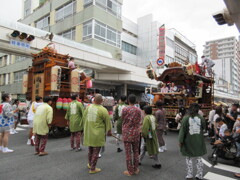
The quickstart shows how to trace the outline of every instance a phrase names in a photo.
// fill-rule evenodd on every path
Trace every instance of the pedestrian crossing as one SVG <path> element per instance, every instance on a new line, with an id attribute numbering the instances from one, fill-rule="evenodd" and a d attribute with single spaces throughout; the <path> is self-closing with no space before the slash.
<path id="1" fill-rule="evenodd" d="M 16 131 L 26 131 L 27 129 L 28 126 L 29 128 L 29 125 L 18 125 L 16 129 Z"/>
<path id="2" fill-rule="evenodd" d="M 236 179 L 225 176 L 210 172 L 208 172 L 204 177 L 204 179 L 211 180 L 236 180 Z"/>
<path id="3" fill-rule="evenodd" d="M 26 129 L 21 128 L 17 127 L 16 130 L 17 131 L 26 131 Z"/>
<path id="4" fill-rule="evenodd" d="M 202 158 L 203 163 L 210 168 L 220 169 L 221 170 L 225 171 L 230 172 L 232 173 L 232 177 L 229 177 L 217 174 L 212 172 L 208 172 L 204 177 L 204 179 L 211 180 L 238 180 L 235 178 L 233 178 L 233 173 L 238 173 L 240 172 L 240 168 L 238 167 L 227 165 L 219 163 L 218 164 L 214 166 L 210 163 Z"/>

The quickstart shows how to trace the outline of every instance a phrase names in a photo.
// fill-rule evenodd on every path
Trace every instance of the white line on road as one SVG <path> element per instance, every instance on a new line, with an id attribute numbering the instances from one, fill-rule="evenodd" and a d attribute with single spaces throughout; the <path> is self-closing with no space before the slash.
<path id="1" fill-rule="evenodd" d="M 26 131 L 26 129 L 21 128 L 17 127 L 16 130 L 19 131 Z"/>
<path id="2" fill-rule="evenodd" d="M 22 125 L 17 125 L 20 127 L 29 127 L 29 125 L 24 124 Z"/>
<path id="3" fill-rule="evenodd" d="M 225 176 L 220 175 L 210 172 L 208 172 L 204 177 L 204 179 L 211 180 L 235 180 L 237 179 L 227 177 Z"/>
<path id="4" fill-rule="evenodd" d="M 203 163 L 210 168 L 212 167 L 212 164 L 205 160 L 206 159 L 201 158 Z"/>
<path id="5" fill-rule="evenodd" d="M 238 173 L 240 172 L 240 168 L 236 167 L 223 164 L 218 163 L 218 164 L 213 167 L 215 168 L 227 171 L 231 172 Z"/>

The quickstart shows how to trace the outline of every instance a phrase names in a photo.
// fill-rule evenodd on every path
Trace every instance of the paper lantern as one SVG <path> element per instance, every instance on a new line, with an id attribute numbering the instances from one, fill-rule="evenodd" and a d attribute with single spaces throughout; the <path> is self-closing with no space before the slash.
<path id="1" fill-rule="evenodd" d="M 51 68 L 51 91 L 54 92 L 58 92 L 58 93 L 60 92 L 61 82 L 61 67 L 59 66 L 55 66 Z"/>
<path id="2" fill-rule="evenodd" d="M 71 103 L 72 101 L 72 99 L 70 98 L 68 98 L 68 103 Z"/>
<path id="3" fill-rule="evenodd" d="M 56 108 L 59 110 L 63 108 L 63 99 L 62 98 L 58 98 L 57 102 L 56 103 Z"/>
<path id="4" fill-rule="evenodd" d="M 27 93 L 28 81 L 28 74 L 24 74 L 23 77 L 23 81 L 22 86 L 23 84 L 22 89 L 22 93 L 25 94 Z"/>
<path id="5" fill-rule="evenodd" d="M 76 70 L 71 71 L 71 92 L 74 93 L 79 93 L 80 91 L 80 75 L 81 77 L 80 72 L 78 69 L 74 69 Z"/>
<path id="6" fill-rule="evenodd" d="M 66 110 L 68 109 L 68 104 L 69 106 L 68 99 L 67 98 L 63 98 L 63 109 Z"/>

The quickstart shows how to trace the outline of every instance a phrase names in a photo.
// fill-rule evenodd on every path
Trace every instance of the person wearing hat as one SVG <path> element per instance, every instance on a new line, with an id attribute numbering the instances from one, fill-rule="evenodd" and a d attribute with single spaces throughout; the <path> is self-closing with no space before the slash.
<path id="1" fill-rule="evenodd" d="M 199 179 L 203 179 L 203 163 L 201 157 L 205 154 L 207 153 L 206 147 L 204 139 L 204 132 L 203 132 L 206 127 L 206 123 L 203 117 L 198 114 L 199 109 L 199 105 L 196 103 L 194 103 L 190 105 L 188 114 L 183 118 L 179 134 L 179 142 L 180 150 L 183 156 L 186 156 L 187 172 L 186 180 L 193 180 L 193 160 L 196 160 L 197 173 L 195 177 L 199 180 Z"/>

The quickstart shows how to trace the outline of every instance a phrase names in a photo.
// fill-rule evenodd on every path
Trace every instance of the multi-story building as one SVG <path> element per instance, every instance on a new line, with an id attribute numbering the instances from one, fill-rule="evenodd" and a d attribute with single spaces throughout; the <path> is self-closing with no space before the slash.
<path id="1" fill-rule="evenodd" d="M 22 0 L 23 7 L 22 16 L 22 17 L 26 17 L 34 12 L 34 10 L 45 2 L 47 0 L 38 0 L 40 1 L 36 0 Z"/>
<path id="2" fill-rule="evenodd" d="M 216 83 L 215 82 L 216 90 L 225 92 L 238 96 L 240 91 L 239 92 L 240 84 L 239 86 L 240 68 L 239 47 L 239 43 L 236 37 L 226 37 L 228 38 L 216 39 L 218 40 L 207 41 L 204 46 L 204 52 L 203 52 L 206 57 L 211 59 L 215 61 L 215 65 L 214 69 L 215 73 L 215 77 Z"/>
<path id="3" fill-rule="evenodd" d="M 122 0 L 55 0 L 50 1 L 46 1 L 37 8 L 30 14 L 22 19 L 21 22 L 35 27 L 41 29 L 57 34 L 75 41 L 83 43 L 102 50 L 108 51 L 112 54 L 114 58 L 119 59 L 121 58 L 121 41 L 122 23 L 121 16 Z"/>
<path id="4" fill-rule="evenodd" d="M 159 49 L 161 45 L 160 28 L 163 27 L 165 31 L 164 33 L 165 55 L 165 63 L 167 64 L 173 62 L 178 62 L 183 65 L 188 59 L 191 63 L 195 63 L 197 60 L 197 53 L 195 49 L 195 45 L 188 39 L 183 35 L 175 29 L 168 29 L 167 26 L 159 22 L 153 21 L 153 17 L 151 14 L 138 18 L 137 23 L 131 21 L 124 17 L 123 18 L 122 46 L 122 59 L 123 61 L 137 66 L 146 67 L 151 60 L 156 65 L 156 60 L 160 57 L 160 53 Z"/>
<path id="5" fill-rule="evenodd" d="M 197 60 L 197 54 L 193 43 L 175 29 L 169 29 L 161 23 L 153 20 L 152 14 L 138 18 L 137 23 L 133 22 L 122 16 L 121 12 L 122 4 L 122 0 L 44 0 L 40 1 L 34 0 L 24 0 L 23 17 L 20 22 L 58 35 L 68 39 L 88 45 L 97 49 L 103 50 L 111 53 L 113 57 L 116 61 L 120 61 L 140 67 L 145 68 L 151 62 L 156 67 L 156 61 L 160 55 L 160 44 L 164 45 L 164 53 L 165 63 L 170 63 L 176 61 L 182 64 L 188 59 L 194 64 Z M 3 55 L 2 59 L 4 70 L 0 72 L 1 78 L 0 91 L 7 91 L 8 88 L 7 83 L 14 83 L 14 88 L 12 88 L 11 93 L 16 94 L 20 89 L 20 85 L 24 72 L 26 72 L 27 67 L 31 65 L 31 59 L 12 55 L 8 56 Z M 94 81 L 94 87 L 102 89 L 122 89 L 126 88 L 125 82 L 116 82 L 112 81 L 110 83 L 100 79 Z M 144 92 L 144 85 L 136 84 L 128 84 L 128 89 L 137 89 Z M 160 28 L 164 26 L 164 37 L 160 39 Z M 93 68 L 96 72 L 99 70 Z M 159 41 L 164 39 L 164 41 Z"/>

